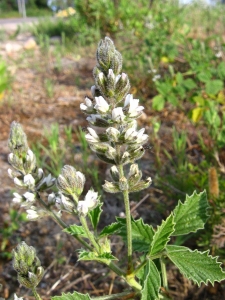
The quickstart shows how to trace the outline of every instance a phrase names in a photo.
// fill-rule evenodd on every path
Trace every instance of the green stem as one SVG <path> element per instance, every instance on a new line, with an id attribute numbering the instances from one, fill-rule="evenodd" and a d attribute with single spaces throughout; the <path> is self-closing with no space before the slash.
<path id="1" fill-rule="evenodd" d="M 161 267 L 162 277 L 163 286 L 167 291 L 168 289 L 168 283 L 167 278 L 166 265 L 163 258 L 160 258 L 160 263 Z"/>
<path id="2" fill-rule="evenodd" d="M 90 231 L 87 224 L 86 218 L 84 216 L 80 216 L 80 220 L 84 230 L 87 236 L 94 247 L 98 253 L 99 255 L 100 251 L 100 247 L 96 241 L 94 236 Z"/>
<path id="3" fill-rule="evenodd" d="M 147 256 L 147 258 L 134 270 L 132 274 L 135 275 L 146 265 L 149 259 L 153 260 L 152 261 L 158 258 L 162 259 L 161 258 L 163 254 L 165 254 L 164 252 L 161 252 L 157 254 L 152 256 Z"/>
<path id="4" fill-rule="evenodd" d="M 42 300 L 38 293 L 37 292 L 35 287 L 34 289 L 33 287 L 32 292 L 36 300 Z"/>
<path id="5" fill-rule="evenodd" d="M 128 275 L 132 273 L 133 271 L 132 251 L 132 235 L 131 220 L 131 216 L 129 198 L 129 193 L 128 189 L 127 189 L 123 191 L 123 195 L 125 208 L 126 221 L 127 237 L 127 252 L 128 264 L 127 273 Z M 124 177 L 123 165 L 119 165 L 118 167 L 120 178 Z"/>
<path id="6" fill-rule="evenodd" d="M 41 198 L 39 194 L 40 193 L 37 193 L 37 197 L 40 204 L 48 211 L 50 215 L 61 228 L 66 229 L 68 227 L 56 214 L 52 211 L 51 210 Z M 74 238 L 78 240 L 84 247 L 92 251 L 92 249 L 83 239 L 76 235 L 74 235 Z"/>
<path id="7" fill-rule="evenodd" d="M 119 300 L 128 299 L 133 299 L 135 297 L 136 293 L 128 291 L 125 292 L 116 294 L 105 296 L 98 297 L 94 297 L 93 300 L 111 300 L 115 299 Z"/>

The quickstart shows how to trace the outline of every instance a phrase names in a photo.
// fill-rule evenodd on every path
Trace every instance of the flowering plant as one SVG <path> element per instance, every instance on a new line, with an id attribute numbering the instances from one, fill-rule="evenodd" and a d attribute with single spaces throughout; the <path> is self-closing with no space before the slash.
<path id="1" fill-rule="evenodd" d="M 9 170 L 9 174 L 17 187 L 27 191 L 23 194 L 14 193 L 13 201 L 26 209 L 28 219 L 35 220 L 49 215 L 63 228 L 65 232 L 71 235 L 81 243 L 82 247 L 79 253 L 79 260 L 93 260 L 106 265 L 126 282 L 129 289 L 119 294 L 94 298 L 77 292 L 52 298 L 56 300 L 71 299 L 97 300 L 116 299 L 138 299 L 145 300 L 168 299 L 168 293 L 162 292 L 168 289 L 166 269 L 167 257 L 173 262 L 183 275 L 198 284 L 225 280 L 225 274 L 220 267 L 220 263 L 206 252 L 193 251 L 186 247 L 169 244 L 172 236 L 185 235 L 203 228 L 208 216 L 208 204 L 205 191 L 199 194 L 195 192 L 191 196 L 187 196 L 184 203 L 180 202 L 163 223 L 156 228 L 144 223 L 142 219 L 135 220 L 131 217 L 129 199 L 129 194 L 148 188 L 152 182 L 151 178 L 143 178 L 137 162 L 144 155 L 148 136 L 143 128 L 138 130 L 136 119 L 142 114 L 144 107 L 139 105 L 139 101 L 129 94 L 130 84 L 127 74 L 122 73 L 122 58 L 111 39 L 107 37 L 99 43 L 97 50 L 97 64 L 93 71 L 95 84 L 91 89 L 93 99 L 86 97 L 80 108 L 87 116 L 88 124 L 86 138 L 90 147 L 99 159 L 110 165 L 111 181 L 105 181 L 103 188 L 107 193 L 122 193 L 125 209 L 125 218 L 116 217 L 116 222 L 108 225 L 99 232 L 98 225 L 102 209 L 102 203 L 97 193 L 91 188 L 84 197 L 83 192 L 85 181 L 85 175 L 68 165 L 64 166 L 58 178 L 54 178 L 50 175 L 46 176 L 42 169 L 38 168 L 34 154 L 28 147 L 26 136 L 20 124 L 12 122 L 9 140 L 9 162 L 13 168 Z M 36 299 L 41 299 L 35 288 L 42 278 L 44 271 L 33 247 L 27 246 L 23 241 L 13 253 L 14 257 L 13 264 L 18 274 L 18 279 L 21 284 L 32 290 Z M 127 265 L 125 270 L 120 268 L 120 263 L 111 251 L 110 238 L 112 234 L 119 234 L 126 243 L 127 249 L 126 259 Z M 63 221 L 62 211 L 78 217 L 81 225 L 74 224 L 69 226 Z M 48 192 L 53 185 L 57 188 L 57 192 Z M 138 258 L 134 261 L 134 251 Z"/>

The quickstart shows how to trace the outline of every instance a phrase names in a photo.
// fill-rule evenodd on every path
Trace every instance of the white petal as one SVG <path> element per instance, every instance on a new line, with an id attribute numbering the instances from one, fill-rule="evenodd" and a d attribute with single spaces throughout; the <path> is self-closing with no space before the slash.
<path id="1" fill-rule="evenodd" d="M 96 132 L 93 128 L 89 127 L 87 127 L 88 130 L 90 134 L 98 140 L 99 140 L 99 138 Z"/>
<path id="2" fill-rule="evenodd" d="M 133 95 L 132 94 L 128 94 L 125 99 L 124 107 L 130 104 L 130 100 L 131 102 L 133 98 Z"/>
<path id="3" fill-rule="evenodd" d="M 35 194 L 28 192 L 27 192 L 22 195 L 25 197 L 27 201 L 32 202 L 35 200 Z"/>
<path id="4" fill-rule="evenodd" d="M 81 214 L 86 215 L 88 212 L 88 207 L 87 202 L 83 201 L 79 201 L 77 207 L 77 211 Z"/>
<path id="5" fill-rule="evenodd" d="M 28 174 L 24 176 L 24 184 L 30 186 L 34 186 L 35 185 L 35 181 L 32 175 L 30 174 Z"/>
<path id="6" fill-rule="evenodd" d="M 83 110 L 87 110 L 87 106 L 83 103 L 80 104 L 80 109 Z"/>

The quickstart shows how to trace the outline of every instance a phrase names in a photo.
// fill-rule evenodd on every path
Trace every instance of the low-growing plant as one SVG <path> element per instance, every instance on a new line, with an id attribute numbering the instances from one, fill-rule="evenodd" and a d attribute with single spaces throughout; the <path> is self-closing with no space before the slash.
<path id="1" fill-rule="evenodd" d="M 93 189 L 82 195 L 85 183 L 85 176 L 71 165 L 65 165 L 57 178 L 45 175 L 42 169 L 37 166 L 35 154 L 29 149 L 26 136 L 20 124 L 16 122 L 12 122 L 8 144 L 10 149 L 9 162 L 13 169 L 9 169 L 9 176 L 13 179 L 16 186 L 27 191 L 23 194 L 14 194 L 13 202 L 17 203 L 26 209 L 28 219 L 34 221 L 47 216 L 51 217 L 63 230 L 81 243 L 78 260 L 95 261 L 105 265 L 127 283 L 128 289 L 120 293 L 92 298 L 89 294 L 82 294 L 75 291 L 71 294 L 65 294 L 51 298 L 57 300 L 69 299 L 95 300 L 118 299 L 137 299 L 146 300 L 169 299 L 166 266 L 168 259 L 173 262 L 183 275 L 192 280 L 197 284 L 206 283 L 213 283 L 225 279 L 225 275 L 216 257 L 212 257 L 208 251 L 202 252 L 173 244 L 170 237 L 186 235 L 203 228 L 208 218 L 208 211 L 209 207 L 205 191 L 198 194 L 194 192 L 191 196 L 186 196 L 184 203 L 179 201 L 176 207 L 169 215 L 157 228 L 145 223 L 142 218 L 135 220 L 131 215 L 129 199 L 129 194 L 148 189 L 152 181 L 150 177 L 142 179 L 142 172 L 136 162 L 144 155 L 148 138 L 144 128 L 138 130 L 136 119 L 142 114 L 144 107 L 139 105 L 139 101 L 129 94 L 130 86 L 128 75 L 122 72 L 122 56 L 115 48 L 114 43 L 108 37 L 100 41 L 97 50 L 97 64 L 93 70 L 95 85 L 91 88 L 92 98 L 86 97 L 85 102 L 80 105 L 81 110 L 87 115 L 87 120 L 89 124 L 85 137 L 91 149 L 99 159 L 110 165 L 111 180 L 106 180 L 102 187 L 106 192 L 114 194 L 118 193 L 122 194 L 125 208 L 125 218 L 115 216 L 116 222 L 106 225 L 100 232 L 98 229 L 102 208 L 103 201 Z M 13 265 L 18 275 L 18 281 L 24 286 L 31 289 L 36 299 L 41 299 L 36 289 L 44 274 L 44 270 L 34 248 L 22 241 L 13 252 Z M 124 258 L 116 257 L 112 250 L 110 243 L 112 234 L 121 236 L 126 245 L 125 268 L 120 265 Z M 80 224 L 67 225 L 60 211 L 70 214 L 79 218 Z M 51 193 L 53 186 L 56 191 Z"/>

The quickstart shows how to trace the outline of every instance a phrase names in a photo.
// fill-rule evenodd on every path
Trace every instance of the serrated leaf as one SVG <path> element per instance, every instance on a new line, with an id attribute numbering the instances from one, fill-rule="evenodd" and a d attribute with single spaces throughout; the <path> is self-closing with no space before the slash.
<path id="1" fill-rule="evenodd" d="M 225 279 L 225 272 L 222 271 L 221 264 L 220 262 L 217 262 L 217 257 L 213 257 L 209 255 L 209 251 L 202 252 L 196 251 L 198 250 L 191 251 L 189 248 L 181 246 L 176 246 L 168 245 L 166 248 L 167 254 L 170 259 L 178 268 L 183 275 L 188 278 L 192 280 L 199 285 L 203 282 L 206 285 L 209 281 L 212 285 L 216 281 L 220 281 Z"/>
<path id="2" fill-rule="evenodd" d="M 187 90 L 191 90 L 195 88 L 196 88 L 196 84 L 193 79 L 189 78 L 185 80 L 184 81 L 183 83 L 184 85 Z"/>
<path id="3" fill-rule="evenodd" d="M 99 237 L 102 237 L 117 233 L 120 229 L 123 229 L 121 228 L 125 226 L 124 225 L 120 223 L 114 222 L 116 223 L 113 223 L 107 226 L 103 229 L 99 235 Z"/>
<path id="4" fill-rule="evenodd" d="M 141 292 L 141 300 L 158 300 L 159 298 L 159 290 L 161 286 L 161 280 L 160 275 L 153 261 L 149 260 L 146 266 L 145 271 L 146 272 L 144 284 L 143 288 Z"/>
<path id="5" fill-rule="evenodd" d="M 69 293 L 66 294 L 64 293 L 63 292 L 61 296 L 55 296 L 50 299 L 55 300 L 91 300 L 90 296 L 87 294 L 82 294 L 77 292 L 73 292 L 73 294 Z"/>
<path id="6" fill-rule="evenodd" d="M 154 97 L 153 100 L 152 105 L 153 109 L 158 110 L 156 111 L 161 111 L 164 107 L 165 103 L 165 99 L 162 95 L 158 95 Z"/>
<path id="7" fill-rule="evenodd" d="M 153 238 L 154 232 L 152 226 L 145 224 L 144 224 L 142 219 L 137 220 L 131 219 L 132 233 L 132 240 L 133 250 L 136 251 L 144 252 L 148 252 Z M 122 230 L 118 233 L 123 239 L 125 243 L 127 241 L 126 220 L 127 219 L 118 218 L 117 219 L 118 221 L 125 225 L 120 229 Z"/>
<path id="8" fill-rule="evenodd" d="M 102 203 L 100 203 L 99 205 L 92 210 L 90 211 L 88 215 L 89 215 L 90 220 L 94 229 L 95 231 L 99 222 L 100 217 L 103 210 L 101 209 L 102 205 Z"/>
<path id="9" fill-rule="evenodd" d="M 212 95 L 216 95 L 219 91 L 223 90 L 224 84 L 223 86 L 223 81 L 219 80 L 211 80 L 207 82 L 206 85 L 205 89 L 207 94 Z"/>
<path id="10" fill-rule="evenodd" d="M 206 192 L 204 191 L 198 194 L 197 195 L 196 191 L 190 196 L 186 195 L 186 199 L 184 203 L 183 204 L 180 200 L 177 205 L 173 212 L 174 216 L 175 228 L 175 230 L 172 235 L 175 236 L 180 235 L 187 234 L 191 232 L 195 232 L 200 229 L 203 229 L 205 223 L 208 218 L 208 216 L 207 211 L 209 207 L 207 199 Z"/>
<path id="11" fill-rule="evenodd" d="M 108 253 L 103 253 L 99 255 L 97 253 L 93 252 L 83 251 L 83 250 L 79 252 L 79 256 L 78 260 L 93 261 L 93 260 L 107 264 L 111 262 L 111 260 L 117 260 L 117 258 L 112 255 L 113 254 L 106 252 Z"/>
<path id="12" fill-rule="evenodd" d="M 71 225 L 65 229 L 63 231 L 73 236 L 78 236 L 76 235 L 82 236 L 87 238 L 87 236 L 82 226 L 79 226 L 75 224 L 73 225 Z"/>
<path id="13" fill-rule="evenodd" d="M 174 232 L 174 226 L 175 224 L 173 219 L 173 215 L 172 214 L 164 221 L 163 221 L 161 225 L 157 227 L 157 229 L 153 237 L 153 238 L 149 253 L 151 257 L 152 256 L 162 251 L 164 251 L 163 250 L 169 241 L 170 239 L 171 234 Z"/>

